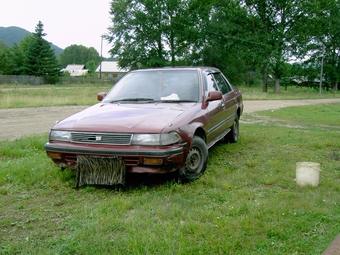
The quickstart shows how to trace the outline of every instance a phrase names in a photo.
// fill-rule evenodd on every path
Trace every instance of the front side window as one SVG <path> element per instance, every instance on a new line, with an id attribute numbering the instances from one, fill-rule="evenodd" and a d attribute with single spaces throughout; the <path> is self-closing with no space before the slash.
<path id="1" fill-rule="evenodd" d="M 207 90 L 208 92 L 213 91 L 220 91 L 219 87 L 215 79 L 213 74 L 208 74 L 207 77 Z"/>
<path id="2" fill-rule="evenodd" d="M 230 92 L 231 90 L 232 92 L 232 90 L 229 84 L 220 73 L 217 73 L 213 74 L 216 81 L 222 93 L 222 94 L 226 94 Z"/>

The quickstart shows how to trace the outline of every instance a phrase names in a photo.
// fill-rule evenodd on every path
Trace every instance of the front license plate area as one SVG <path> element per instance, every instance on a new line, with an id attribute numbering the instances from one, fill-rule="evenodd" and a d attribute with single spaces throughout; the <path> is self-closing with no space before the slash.
<path id="1" fill-rule="evenodd" d="M 97 157 L 77 155 L 77 161 L 76 178 L 77 180 L 76 187 L 81 187 L 87 185 L 110 185 L 125 184 L 125 178 L 126 168 L 123 159 L 119 157 Z"/>

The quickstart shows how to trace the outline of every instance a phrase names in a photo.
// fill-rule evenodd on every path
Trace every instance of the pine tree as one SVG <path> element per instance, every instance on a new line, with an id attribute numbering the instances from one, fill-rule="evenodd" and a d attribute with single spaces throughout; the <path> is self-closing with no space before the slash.
<path id="1" fill-rule="evenodd" d="M 30 75 L 44 77 L 46 83 L 55 83 L 58 81 L 59 73 L 59 69 L 57 60 L 54 52 L 49 42 L 48 42 L 42 37 L 46 36 L 43 29 L 43 25 L 40 20 L 35 29 L 35 33 L 33 33 L 33 39 L 31 41 L 26 54 L 25 65 L 25 74 Z"/>

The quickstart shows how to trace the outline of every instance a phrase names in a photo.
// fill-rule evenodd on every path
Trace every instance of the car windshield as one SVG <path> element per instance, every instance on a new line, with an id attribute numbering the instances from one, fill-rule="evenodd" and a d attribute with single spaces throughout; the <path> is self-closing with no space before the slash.
<path id="1" fill-rule="evenodd" d="M 199 86 L 198 75 L 195 70 L 145 70 L 141 71 L 137 71 L 129 73 L 122 78 L 111 90 L 106 96 L 103 102 L 109 103 L 118 102 L 160 102 L 171 102 L 175 101 L 188 102 L 197 102 L 199 99 Z"/>

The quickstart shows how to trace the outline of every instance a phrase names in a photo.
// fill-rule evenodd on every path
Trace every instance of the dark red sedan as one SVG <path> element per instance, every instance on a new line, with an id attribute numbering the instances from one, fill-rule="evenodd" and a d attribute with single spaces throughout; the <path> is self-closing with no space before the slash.
<path id="1" fill-rule="evenodd" d="M 241 92 L 230 84 L 223 74 L 218 69 L 210 67 L 174 67 L 170 68 L 142 69 L 129 72 L 107 93 L 98 93 L 97 98 L 101 102 L 87 109 L 69 117 L 59 122 L 52 127 L 48 142 L 45 146 L 48 155 L 58 167 L 75 169 L 77 173 L 77 186 L 82 186 L 87 184 L 112 185 L 125 182 L 125 173 L 167 173 L 177 171 L 179 178 L 184 181 L 191 181 L 197 179 L 206 169 L 209 148 L 222 139 L 232 142 L 237 142 L 239 135 L 239 119 L 243 111 L 243 104 Z"/>

